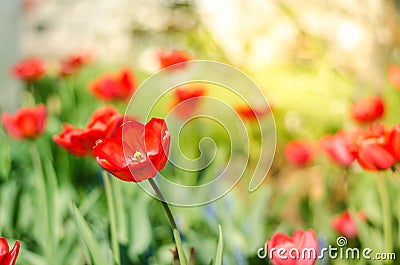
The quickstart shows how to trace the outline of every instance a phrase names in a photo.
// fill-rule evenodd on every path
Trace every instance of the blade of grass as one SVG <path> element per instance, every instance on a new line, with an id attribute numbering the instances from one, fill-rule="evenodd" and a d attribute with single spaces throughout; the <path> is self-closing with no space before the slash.
<path id="1" fill-rule="evenodd" d="M 391 215 L 390 204 L 388 195 L 387 184 L 386 180 L 385 175 L 378 175 L 377 178 L 378 193 L 379 193 L 381 203 L 382 207 L 383 224 L 384 240 L 385 249 L 386 253 L 390 253 L 393 252 L 392 224 L 391 219 Z M 389 261 L 384 262 L 389 264 Z"/>
<path id="2" fill-rule="evenodd" d="M 113 256 L 113 258 L 117 265 L 121 265 L 120 258 L 120 252 L 118 240 L 117 227 L 117 222 L 115 210 L 115 205 L 113 195 L 110 178 L 107 172 L 103 170 L 102 173 L 103 178 L 105 187 L 107 202 L 108 209 L 110 222 L 111 238 L 111 245 Z"/>
<path id="3" fill-rule="evenodd" d="M 218 241 L 216 257 L 215 261 L 215 265 L 222 265 L 223 255 L 223 240 L 222 229 L 220 225 L 219 226 L 219 241 Z"/>
<path id="4" fill-rule="evenodd" d="M 106 259 L 101 250 L 101 248 L 94 236 L 87 223 L 81 214 L 78 208 L 74 205 L 72 206 L 73 216 L 74 214 L 76 224 L 80 233 L 81 237 L 83 240 L 90 253 L 92 259 L 94 263 L 94 265 L 109 265 Z"/>
<path id="5" fill-rule="evenodd" d="M 11 154 L 10 143 L 7 139 L 2 130 L 0 130 L 0 142 L 1 146 L 0 153 L 0 178 L 4 180 L 8 180 L 10 171 L 11 171 Z"/>
<path id="6" fill-rule="evenodd" d="M 94 207 L 100 197 L 101 194 L 99 190 L 97 189 L 93 189 L 90 193 L 86 195 L 85 199 L 81 203 L 79 209 L 81 213 L 81 214 L 85 216 L 90 210 L 93 206 Z"/>
<path id="7" fill-rule="evenodd" d="M 125 244 L 128 242 L 128 232 L 126 218 L 124 208 L 121 189 L 120 184 L 121 184 L 119 180 L 115 178 L 113 178 L 111 182 L 113 192 L 114 196 L 115 207 L 118 224 L 118 238 L 119 242 L 121 242 Z"/>
<path id="8" fill-rule="evenodd" d="M 174 228 L 173 233 L 175 240 L 176 246 L 178 253 L 180 264 L 181 265 L 187 265 L 187 263 L 186 256 L 185 256 L 181 240 L 180 235 L 177 229 L 175 229 Z"/>
<path id="9" fill-rule="evenodd" d="M 50 160 L 46 159 L 44 162 L 44 167 L 46 175 L 46 191 L 48 211 L 48 226 L 49 238 L 51 242 L 53 248 L 52 253 L 56 253 L 55 249 L 57 248 L 57 241 L 56 237 L 57 231 L 57 224 L 62 223 L 57 213 L 56 202 L 56 198 L 55 194 L 57 193 L 57 188 L 58 186 L 56 174 L 53 166 Z"/>
<path id="10" fill-rule="evenodd" d="M 38 208 L 41 212 L 37 216 L 37 221 L 40 227 L 40 233 L 43 237 L 42 238 L 41 247 L 44 253 L 49 264 L 53 264 L 54 245 L 52 238 L 52 227 L 50 227 L 50 216 L 49 203 L 47 193 L 47 187 L 46 180 L 41 159 L 36 143 L 32 142 L 31 145 L 31 156 L 36 176 L 35 177 L 35 183 L 36 187 Z"/>

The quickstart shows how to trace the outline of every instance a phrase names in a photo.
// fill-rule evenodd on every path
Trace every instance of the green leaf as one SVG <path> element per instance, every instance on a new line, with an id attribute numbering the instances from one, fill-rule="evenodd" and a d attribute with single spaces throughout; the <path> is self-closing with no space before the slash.
<path id="1" fill-rule="evenodd" d="M 177 229 L 174 229 L 173 232 L 176 244 L 176 249 L 177 247 L 179 257 L 180 265 L 187 265 L 187 261 L 184 252 L 181 240 L 180 235 Z"/>
<path id="2" fill-rule="evenodd" d="M 216 256 L 215 265 L 222 265 L 223 255 L 223 240 L 222 229 L 220 225 L 219 228 L 219 239 L 217 247 L 217 251 Z"/>
<path id="3" fill-rule="evenodd" d="M 141 196 L 135 201 L 130 208 L 130 243 L 129 250 L 130 256 L 136 256 L 142 253 L 147 249 L 151 242 L 152 238 L 152 230 L 151 225 L 148 214 L 148 207 L 149 197 L 147 194 L 143 194 L 147 197 Z"/>
<path id="4" fill-rule="evenodd" d="M 121 264 L 120 259 L 121 258 L 120 253 L 118 238 L 117 231 L 117 218 L 115 210 L 115 205 L 112 187 L 111 186 L 111 182 L 109 174 L 104 169 L 102 173 L 106 194 L 107 204 L 109 216 L 110 223 L 111 241 L 112 251 L 113 257 L 115 262 L 119 265 Z"/>
<path id="5" fill-rule="evenodd" d="M 30 251 L 29 249 L 25 248 L 23 248 L 20 252 L 20 253 L 17 260 L 17 264 L 21 264 L 40 265 L 47 264 L 46 261 L 45 257 L 42 256 Z"/>
<path id="6" fill-rule="evenodd" d="M 106 258 L 103 254 L 100 246 L 96 240 L 92 232 L 89 227 L 89 226 L 81 214 L 78 208 L 74 205 L 73 206 L 73 212 L 78 229 L 83 240 L 90 253 L 94 265 L 109 265 Z"/>
<path id="7" fill-rule="evenodd" d="M 0 158 L 0 176 L 3 180 L 7 180 L 11 170 L 11 159 L 10 144 L 3 132 L 1 132 L 0 139 L 1 139 Z"/>
<path id="8" fill-rule="evenodd" d="M 101 194 L 99 190 L 98 189 L 94 189 L 88 194 L 87 194 L 85 198 L 81 203 L 79 208 L 82 215 L 86 215 L 95 205 L 98 201 Z"/>
<path id="9" fill-rule="evenodd" d="M 115 209 L 118 228 L 118 240 L 120 243 L 127 244 L 128 242 L 128 231 L 126 222 L 126 218 L 123 201 L 123 196 L 126 195 L 122 193 L 120 185 L 121 185 L 121 181 L 119 179 L 113 178 L 111 180 L 111 184 L 113 192 L 114 198 Z"/>
<path id="10" fill-rule="evenodd" d="M 46 177 L 46 184 L 45 184 L 47 199 L 48 223 L 49 239 L 51 243 L 53 248 L 55 248 L 57 244 L 55 236 L 56 232 L 57 234 L 57 229 L 56 224 L 62 223 L 57 212 L 56 203 L 58 198 L 54 195 L 58 192 L 58 183 L 56 174 L 53 166 L 50 160 L 46 159 L 44 162 L 44 166 Z"/>

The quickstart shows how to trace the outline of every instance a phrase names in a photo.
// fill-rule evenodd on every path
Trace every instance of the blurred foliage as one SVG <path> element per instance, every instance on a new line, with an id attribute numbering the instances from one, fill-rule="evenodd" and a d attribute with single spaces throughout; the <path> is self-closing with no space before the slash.
<path id="1" fill-rule="evenodd" d="M 356 124 L 347 117 L 350 104 L 362 96 L 380 92 L 388 107 L 384 122 L 389 125 L 399 123 L 398 109 L 400 94 L 387 83 L 378 89 L 374 85 L 364 81 L 351 70 L 334 65 L 325 56 L 328 42 L 302 31 L 298 49 L 302 54 L 291 58 L 291 64 L 279 64 L 249 69 L 245 64 L 239 64 L 240 68 L 258 83 L 272 105 L 278 135 L 276 158 L 266 182 L 255 192 L 249 193 L 247 189 L 248 175 L 230 193 L 215 202 L 193 208 L 172 207 L 186 252 L 193 246 L 197 264 L 209 264 L 215 256 L 219 237 L 218 224 L 222 227 L 224 245 L 223 265 L 266 264 L 255 256 L 258 249 L 277 231 L 290 233 L 299 228 L 312 228 L 317 231 L 320 241 L 335 245 L 337 236 L 330 226 L 331 218 L 345 209 L 356 212 L 362 208 L 368 217 L 368 222 L 358 222 L 359 238 L 351 241 L 350 245 L 384 252 L 384 238 L 381 203 L 377 189 L 379 177 L 384 179 L 389 195 L 394 252 L 400 256 L 400 189 L 398 172 L 371 173 L 362 170 L 356 165 L 350 169 L 339 168 L 320 156 L 312 167 L 295 168 L 284 161 L 282 149 L 289 140 L 301 138 L 315 140 L 326 134 L 331 134 L 343 128 L 356 128 Z M 64 121 L 83 128 L 94 110 L 105 104 L 93 97 L 87 89 L 88 83 L 101 73 L 120 67 L 99 61 L 84 69 L 77 76 L 61 79 L 51 74 L 34 84 L 33 101 L 45 103 L 49 114 L 46 134 L 34 141 L 18 141 L 11 139 L 1 129 L 0 137 L 0 236 L 22 240 L 22 249 L 17 264 L 25 265 L 88 264 L 111 264 L 110 223 L 100 168 L 94 158 L 77 158 L 56 146 L 51 137 L 61 131 Z M 123 265 L 150 264 L 172 264 L 173 232 L 169 227 L 161 205 L 135 184 L 111 179 L 118 223 L 118 239 Z M 169 18 L 164 27 L 156 30 L 133 19 L 131 31 L 133 38 L 142 44 L 135 52 L 138 56 L 150 42 L 159 46 L 187 49 L 197 58 L 233 63 L 226 52 L 197 16 L 194 1 L 164 1 L 162 7 Z M 168 164 L 164 172 L 176 182 L 191 185 L 207 182 L 216 176 L 233 151 L 226 147 L 230 143 L 226 133 L 218 124 L 200 120 L 186 127 L 179 140 L 185 154 L 192 158 L 199 155 L 198 144 L 203 137 L 210 136 L 217 142 L 218 152 L 215 162 L 206 169 L 196 173 L 180 170 Z M 239 101 L 234 95 L 219 91 L 216 87 L 210 86 L 211 94 L 236 105 Z M 332 260 L 328 264 L 381 265 L 378 261 L 354 260 L 350 261 Z M 135 71 L 139 84 L 152 74 L 138 67 L 136 61 L 128 65 Z M 172 95 L 167 95 L 161 102 L 160 113 L 167 109 Z M 296 17 L 291 8 L 282 4 L 281 8 L 288 17 Z M 260 140 L 255 133 L 250 139 L 255 147 Z M 126 111 L 123 103 L 113 103 L 122 112 Z M 386 69 L 381 70 L 382 79 L 386 79 Z M 29 102 L 29 97 L 22 99 Z"/>

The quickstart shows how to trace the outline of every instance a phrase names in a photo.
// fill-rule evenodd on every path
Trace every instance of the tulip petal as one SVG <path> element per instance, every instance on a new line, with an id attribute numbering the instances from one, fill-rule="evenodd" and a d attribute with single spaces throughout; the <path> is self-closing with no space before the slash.
<path id="1" fill-rule="evenodd" d="M 14 265 L 16 261 L 17 257 L 19 253 L 20 247 L 20 242 L 18 241 L 16 241 L 14 245 L 12 250 L 10 252 L 10 256 L 9 265 Z"/>
<path id="2" fill-rule="evenodd" d="M 376 170 L 387 169 L 391 167 L 396 161 L 395 157 L 387 150 L 381 146 L 377 144 L 365 144 L 360 147 L 358 154 L 358 161 L 361 166 L 366 169 L 374 171 Z"/>
<path id="3" fill-rule="evenodd" d="M 3 125 L 9 134 L 18 139 L 22 139 L 23 137 L 23 135 L 21 131 L 16 125 L 13 118 L 9 113 L 6 112 L 2 114 L 2 121 Z"/>
<path id="4" fill-rule="evenodd" d="M 145 131 L 145 141 L 147 154 L 150 159 L 157 170 L 161 170 L 165 165 L 168 159 L 168 156 L 170 144 L 170 137 L 165 120 L 157 118 L 153 118 L 146 124 Z"/>
<path id="5" fill-rule="evenodd" d="M 123 140 L 124 146 L 130 147 L 124 151 L 127 153 L 128 150 L 132 150 L 133 153 L 130 155 L 134 155 L 135 152 L 140 152 L 144 156 L 146 156 L 146 150 L 144 142 L 145 128 L 145 126 L 141 123 L 137 121 L 132 120 L 125 122 L 120 128 L 118 133 L 117 134 L 116 138 L 122 138 Z"/>
<path id="6" fill-rule="evenodd" d="M 93 112 L 88 123 L 88 126 L 86 127 L 91 127 L 95 124 L 99 122 L 100 122 L 103 124 L 107 124 L 112 116 L 119 114 L 117 110 L 112 106 L 106 106 L 102 107 Z"/>

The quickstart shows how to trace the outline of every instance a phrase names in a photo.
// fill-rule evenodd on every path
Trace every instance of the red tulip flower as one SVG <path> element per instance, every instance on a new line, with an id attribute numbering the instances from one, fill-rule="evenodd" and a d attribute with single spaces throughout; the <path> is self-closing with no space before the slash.
<path id="1" fill-rule="evenodd" d="M 204 85 L 198 84 L 187 84 L 178 87 L 174 91 L 174 99 L 171 106 L 171 109 L 178 105 L 179 105 L 175 110 L 177 115 L 182 118 L 185 118 L 189 116 L 197 109 L 200 102 L 200 98 L 206 94 L 206 89 Z"/>
<path id="2" fill-rule="evenodd" d="M 1 118 L 4 127 L 8 133 L 15 138 L 20 139 L 32 139 L 37 137 L 43 133 L 45 126 L 47 113 L 44 105 L 40 104 L 35 107 L 30 107 L 22 108 L 18 109 L 14 116 L 7 112 L 3 113 Z"/>
<path id="3" fill-rule="evenodd" d="M 288 143 L 285 148 L 285 155 L 288 160 L 288 161 L 297 166 L 304 166 L 308 164 L 313 160 L 315 153 L 315 148 L 313 143 L 306 141 L 300 140 L 296 140 L 298 141 L 293 141 Z"/>
<path id="4" fill-rule="evenodd" d="M 344 211 L 343 213 L 338 216 L 334 217 L 331 222 L 332 227 L 340 234 L 350 239 L 352 238 L 356 238 L 358 235 L 357 225 L 349 211 Z M 366 216 L 364 212 L 361 211 L 357 213 L 358 217 L 361 221 L 365 221 L 366 220 Z"/>
<path id="5" fill-rule="evenodd" d="M 384 104 L 381 98 L 375 96 L 371 96 L 362 99 L 351 106 L 350 112 L 353 119 L 359 122 L 364 123 L 372 122 L 380 118 L 384 113 Z"/>
<path id="6" fill-rule="evenodd" d="M 120 128 L 115 138 L 106 138 L 99 140 L 94 148 L 94 153 L 100 166 L 121 180 L 131 182 L 139 182 L 153 177 L 167 164 L 170 142 L 170 136 L 165 121 L 158 118 L 153 118 L 145 125 L 136 121 L 131 121 L 125 122 Z"/>
<path id="7" fill-rule="evenodd" d="M 0 264 L 3 265 L 14 265 L 16 261 L 20 248 L 20 242 L 18 241 L 16 241 L 11 251 L 9 250 L 9 246 L 7 241 L 5 238 L 1 237 L 0 240 Z"/>
<path id="8" fill-rule="evenodd" d="M 306 231 L 298 230 L 293 233 L 292 237 L 282 233 L 278 233 L 273 236 L 270 241 L 267 241 L 268 256 L 270 260 L 273 265 L 314 265 L 318 256 L 318 243 L 315 232 L 311 229 Z"/>
<path id="9" fill-rule="evenodd" d="M 351 132 L 341 131 L 332 136 L 326 136 L 321 139 L 322 147 L 329 157 L 338 164 L 346 167 L 350 165 L 355 159 L 354 149 L 353 148 L 354 142 L 357 136 L 357 132 Z"/>
<path id="10" fill-rule="evenodd" d="M 53 136 L 53 140 L 59 145 L 74 155 L 79 156 L 85 156 L 93 153 L 93 148 L 97 140 L 102 138 L 115 136 L 116 133 L 123 121 L 123 116 L 118 113 L 113 107 L 107 106 L 95 111 L 90 119 L 86 128 L 76 128 L 68 124 L 64 124 L 63 132 L 59 135 Z"/>
<path id="11" fill-rule="evenodd" d="M 256 120 L 264 116 L 270 112 L 270 109 L 266 106 L 265 106 L 262 108 L 254 109 L 252 108 L 248 105 L 243 105 L 245 106 L 240 106 L 236 108 L 236 112 L 244 119 L 249 120 Z"/>
<path id="12" fill-rule="evenodd" d="M 163 50 L 158 51 L 157 55 L 159 60 L 160 68 L 161 69 L 180 63 L 183 63 L 192 60 L 191 56 L 186 52 L 181 50 L 171 50 L 171 51 L 163 49 Z M 178 66 L 183 68 L 184 64 L 183 64 L 182 64 Z"/>
<path id="13" fill-rule="evenodd" d="M 397 160 L 400 160 L 400 124 L 393 126 L 388 129 L 388 140 L 389 146 L 388 148 L 393 155 Z"/>
<path id="14" fill-rule="evenodd" d="M 391 65 L 388 70 L 388 75 L 389 81 L 393 87 L 400 89 L 400 66 L 396 65 Z"/>
<path id="15" fill-rule="evenodd" d="M 357 142 L 356 149 L 356 157 L 358 162 L 364 169 L 372 171 L 382 170 L 387 169 L 391 167 L 400 160 L 400 149 L 399 143 L 400 131 L 397 126 L 387 129 L 382 126 L 377 127 L 373 127 L 368 130 L 362 134 Z"/>
<path id="16" fill-rule="evenodd" d="M 16 77 L 28 82 L 37 81 L 43 78 L 45 75 L 47 71 L 45 65 L 43 61 L 37 58 L 30 58 L 32 59 L 27 59 L 20 62 L 15 65 L 12 70 L 12 74 Z"/>
<path id="17" fill-rule="evenodd" d="M 82 53 L 78 53 L 69 56 L 61 60 L 60 65 L 60 75 L 64 77 L 70 76 L 75 74 L 85 65 L 91 60 L 91 58 L 88 54 Z"/>
<path id="18" fill-rule="evenodd" d="M 124 69 L 115 75 L 111 75 L 109 74 L 101 76 L 92 82 L 89 87 L 91 92 L 97 97 L 105 101 L 122 100 L 128 100 L 134 92 L 137 86 L 136 80 L 131 72 L 126 69 Z"/>

